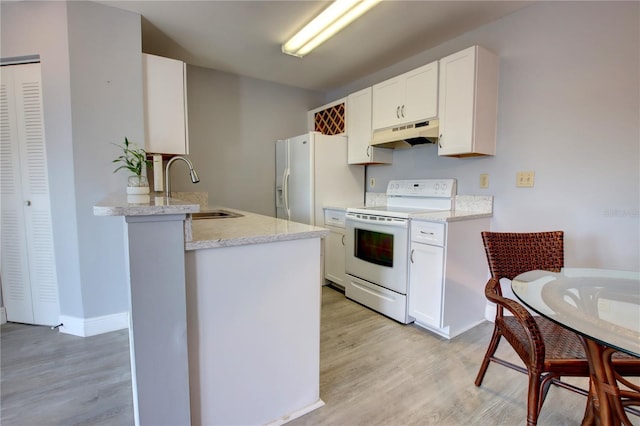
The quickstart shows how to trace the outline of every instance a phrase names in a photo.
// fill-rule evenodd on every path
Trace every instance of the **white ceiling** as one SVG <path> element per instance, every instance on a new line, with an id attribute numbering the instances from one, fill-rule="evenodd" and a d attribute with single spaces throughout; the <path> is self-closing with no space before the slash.
<path id="1" fill-rule="evenodd" d="M 327 6 L 327 1 L 165 1 L 117 1 L 107 0 L 100 3 L 142 14 L 143 51 L 182 60 L 190 64 L 303 88 L 323 91 L 335 89 L 487 23 L 498 19 L 528 5 L 531 1 L 406 1 L 390 0 L 384 1 L 302 59 L 282 54 L 280 45 Z"/>

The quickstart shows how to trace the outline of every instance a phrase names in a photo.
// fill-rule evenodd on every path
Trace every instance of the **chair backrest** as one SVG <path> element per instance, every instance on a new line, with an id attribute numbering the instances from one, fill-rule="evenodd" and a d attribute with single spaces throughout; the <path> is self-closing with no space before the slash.
<path id="1" fill-rule="evenodd" d="M 489 232 L 481 232 L 490 271 L 492 277 L 497 279 L 506 278 L 511 280 L 518 275 L 530 270 L 546 270 L 558 273 L 564 266 L 564 231 L 557 231 L 530 233 L 511 233 Z"/>

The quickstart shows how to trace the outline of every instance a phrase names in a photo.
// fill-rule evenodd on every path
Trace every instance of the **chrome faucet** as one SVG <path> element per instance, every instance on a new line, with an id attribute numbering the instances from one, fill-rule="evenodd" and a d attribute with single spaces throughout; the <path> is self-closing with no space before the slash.
<path id="1" fill-rule="evenodd" d="M 169 198 L 171 193 L 170 188 L 170 179 L 169 170 L 172 163 L 177 160 L 182 160 L 186 162 L 189 168 L 189 171 L 192 182 L 195 183 L 199 182 L 199 178 L 197 173 L 193 167 L 192 162 L 187 158 L 183 156 L 175 156 L 169 160 L 166 166 L 165 171 L 165 196 Z"/>

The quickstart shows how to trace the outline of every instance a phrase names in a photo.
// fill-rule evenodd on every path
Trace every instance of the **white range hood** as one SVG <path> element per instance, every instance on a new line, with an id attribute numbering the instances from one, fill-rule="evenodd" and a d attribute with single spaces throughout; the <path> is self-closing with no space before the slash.
<path id="1" fill-rule="evenodd" d="M 374 131 L 372 140 L 370 144 L 371 146 L 387 148 L 410 148 L 417 145 L 432 143 L 437 143 L 439 135 L 439 121 L 435 118 L 434 120 L 424 121 Z"/>

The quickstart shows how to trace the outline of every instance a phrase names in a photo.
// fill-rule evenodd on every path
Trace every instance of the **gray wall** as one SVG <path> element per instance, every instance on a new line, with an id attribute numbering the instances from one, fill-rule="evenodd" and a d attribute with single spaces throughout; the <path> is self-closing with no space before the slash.
<path id="1" fill-rule="evenodd" d="M 142 84 L 141 27 L 139 15 L 95 3 L 74 1 L 68 3 L 68 18 L 73 145 L 73 161 L 75 173 L 76 210 L 84 316 L 88 318 L 129 310 L 127 277 L 125 265 L 123 219 L 93 216 L 92 206 L 110 192 L 123 192 L 128 174 L 123 170 L 114 175 L 114 164 L 110 161 L 120 155 L 120 150 L 112 144 L 124 142 L 124 136 L 144 147 Z"/>
<path id="2" fill-rule="evenodd" d="M 186 165 L 174 163 L 171 174 L 172 190 L 187 191 L 204 191 L 209 193 L 209 203 L 274 216 L 275 212 L 274 188 L 275 182 L 275 140 L 303 134 L 307 129 L 307 111 L 322 104 L 324 100 L 323 94 L 199 67 L 188 66 L 187 76 L 190 149 L 190 156 L 202 182 L 194 186 L 189 179 Z"/>
<path id="3" fill-rule="evenodd" d="M 90 318 L 128 310 L 127 281 L 123 252 L 124 246 L 122 218 L 94 218 L 91 207 L 108 193 L 120 190 L 126 185 L 126 176 L 112 175 L 111 159 L 116 157 L 117 149 L 109 143 L 121 141 L 125 135 L 143 141 L 140 36 L 140 16 L 93 3 L 77 2 L 2 2 L 2 57 L 40 55 L 42 72 L 46 146 L 49 171 L 53 226 L 61 315 L 83 318 Z"/>
<path id="4" fill-rule="evenodd" d="M 560 229 L 566 231 L 566 264 L 572 266 L 607 267 L 640 270 L 640 111 L 639 102 L 640 2 L 541 2 L 420 54 L 410 59 L 329 94 L 328 100 L 341 97 L 351 92 L 475 44 L 479 44 L 496 52 L 501 57 L 500 74 L 497 153 L 496 157 L 457 159 L 438 157 L 436 145 L 395 151 L 392 166 L 368 166 L 367 175 L 376 179 L 376 187 L 367 190 L 383 193 L 390 179 L 410 178 L 451 177 L 458 179 L 458 192 L 465 194 L 491 194 L 495 196 L 494 215 L 491 226 L 494 231 L 532 231 Z M 515 188 L 515 173 L 522 170 L 535 170 L 535 188 Z M 490 174 L 490 189 L 479 189 L 480 173 Z"/>
<path id="5" fill-rule="evenodd" d="M 191 155 L 203 182 L 192 186 L 181 163 L 174 165 L 174 190 L 208 191 L 212 203 L 273 215 L 273 140 L 303 133 L 307 126 L 306 110 L 476 43 L 491 49 L 501 56 L 497 156 L 467 159 L 438 158 L 435 146 L 395 152 L 393 166 L 368 166 L 368 175 L 377 179 L 376 187 L 368 190 L 382 191 L 390 178 L 455 177 L 459 182 L 459 193 L 495 194 L 494 231 L 564 229 L 567 233 L 567 264 L 640 270 L 640 225 L 639 35 L 640 3 L 621 3 L 538 3 L 335 91 L 322 98 L 320 94 L 195 67 L 188 67 Z M 109 144 L 127 136 L 136 141 L 143 141 L 139 16 L 91 2 L 2 2 L 1 57 L 41 55 L 46 138 L 50 177 L 54 233 L 62 315 L 87 318 L 125 311 L 128 307 L 121 218 L 93 218 L 92 205 L 107 193 L 123 190 L 126 174 L 113 175 L 111 162 L 118 150 Z M 515 171 L 535 170 L 536 186 L 531 189 L 515 189 Z M 490 173 L 490 189 L 483 190 L 478 187 L 479 173 Z"/>

